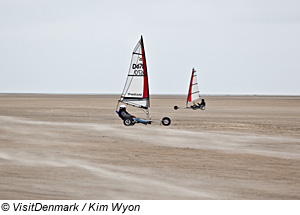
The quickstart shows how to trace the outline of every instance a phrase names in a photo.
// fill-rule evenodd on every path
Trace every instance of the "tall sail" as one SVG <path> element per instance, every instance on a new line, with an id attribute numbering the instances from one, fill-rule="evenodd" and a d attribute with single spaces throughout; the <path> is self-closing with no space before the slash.
<path id="1" fill-rule="evenodd" d="M 144 45 L 142 35 L 141 38 L 137 44 L 133 51 L 129 70 L 126 82 L 121 96 L 120 101 L 129 105 L 142 108 L 148 110 L 150 106 L 149 94 L 149 90 L 148 77 L 146 61 Z"/>
<path id="2" fill-rule="evenodd" d="M 200 99 L 200 94 L 198 86 L 196 70 L 193 67 L 190 83 L 188 93 L 187 100 L 187 104 L 186 104 L 188 107 L 188 104 L 193 102 L 199 99 Z"/>

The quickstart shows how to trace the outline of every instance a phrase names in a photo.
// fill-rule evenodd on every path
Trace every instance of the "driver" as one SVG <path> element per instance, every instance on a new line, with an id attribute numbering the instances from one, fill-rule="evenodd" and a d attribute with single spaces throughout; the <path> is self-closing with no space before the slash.
<path id="1" fill-rule="evenodd" d="M 136 122 L 142 123 L 146 125 L 149 124 L 151 124 L 151 121 L 142 120 L 142 119 L 136 117 L 136 116 L 129 114 L 126 110 L 126 106 L 124 105 L 120 105 L 119 112 L 119 116 L 124 120 L 128 118 L 130 118 L 132 119 Z"/>
<path id="2" fill-rule="evenodd" d="M 197 104 L 201 107 L 205 107 L 206 104 L 204 99 L 201 99 L 201 103 L 199 105 L 199 103 Z"/>
<path id="3" fill-rule="evenodd" d="M 124 105 L 120 105 L 119 111 L 119 115 L 123 120 L 129 118 L 135 118 L 135 116 L 130 114 L 126 111 L 126 106 Z"/>

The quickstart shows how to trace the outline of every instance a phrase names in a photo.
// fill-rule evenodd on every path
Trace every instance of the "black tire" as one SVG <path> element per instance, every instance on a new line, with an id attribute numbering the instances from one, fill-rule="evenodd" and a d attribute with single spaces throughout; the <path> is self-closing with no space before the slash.
<path id="1" fill-rule="evenodd" d="M 130 118 L 126 118 L 128 119 L 124 119 L 123 123 L 125 126 L 129 126 L 134 125 L 133 120 Z"/>
<path id="2" fill-rule="evenodd" d="M 171 123 L 171 119 L 167 117 L 164 117 L 161 121 L 164 126 L 169 126 Z"/>
<path id="3" fill-rule="evenodd" d="M 176 110 L 179 109 L 178 106 L 174 106 L 175 111 Z"/>

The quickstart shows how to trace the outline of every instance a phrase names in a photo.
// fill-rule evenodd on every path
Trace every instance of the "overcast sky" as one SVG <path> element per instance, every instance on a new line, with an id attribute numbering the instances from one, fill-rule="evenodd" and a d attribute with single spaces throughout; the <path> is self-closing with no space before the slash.
<path id="1" fill-rule="evenodd" d="M 142 34 L 144 38 L 151 94 L 186 94 L 192 68 L 195 67 L 198 72 L 199 89 L 202 94 L 285 94 L 300 95 L 300 0 L 198 0 L 169 1 L 147 0 L 25 0 L 0 0 L 0 92 L 61 93 L 110 93 L 121 94 L 125 83 L 132 52 Z"/>

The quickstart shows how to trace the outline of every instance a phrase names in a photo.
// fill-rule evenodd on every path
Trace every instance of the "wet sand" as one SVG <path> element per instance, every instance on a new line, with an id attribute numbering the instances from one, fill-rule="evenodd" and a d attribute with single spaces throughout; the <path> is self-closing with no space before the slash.
<path id="1" fill-rule="evenodd" d="M 0 199 L 211 199 L 300 199 L 300 97 L 256 96 L 204 96 L 207 106 L 206 111 L 180 110 L 174 111 L 173 105 L 185 106 L 186 96 L 151 96 L 151 111 L 152 119 L 160 119 L 165 116 L 171 117 L 172 123 L 167 127 L 155 123 L 148 125 L 137 124 L 126 128 L 115 112 L 118 96 L 114 95 L 60 95 L 26 94 L 0 94 Z M 144 116 L 143 112 L 132 108 L 129 111 L 136 116 Z"/>

